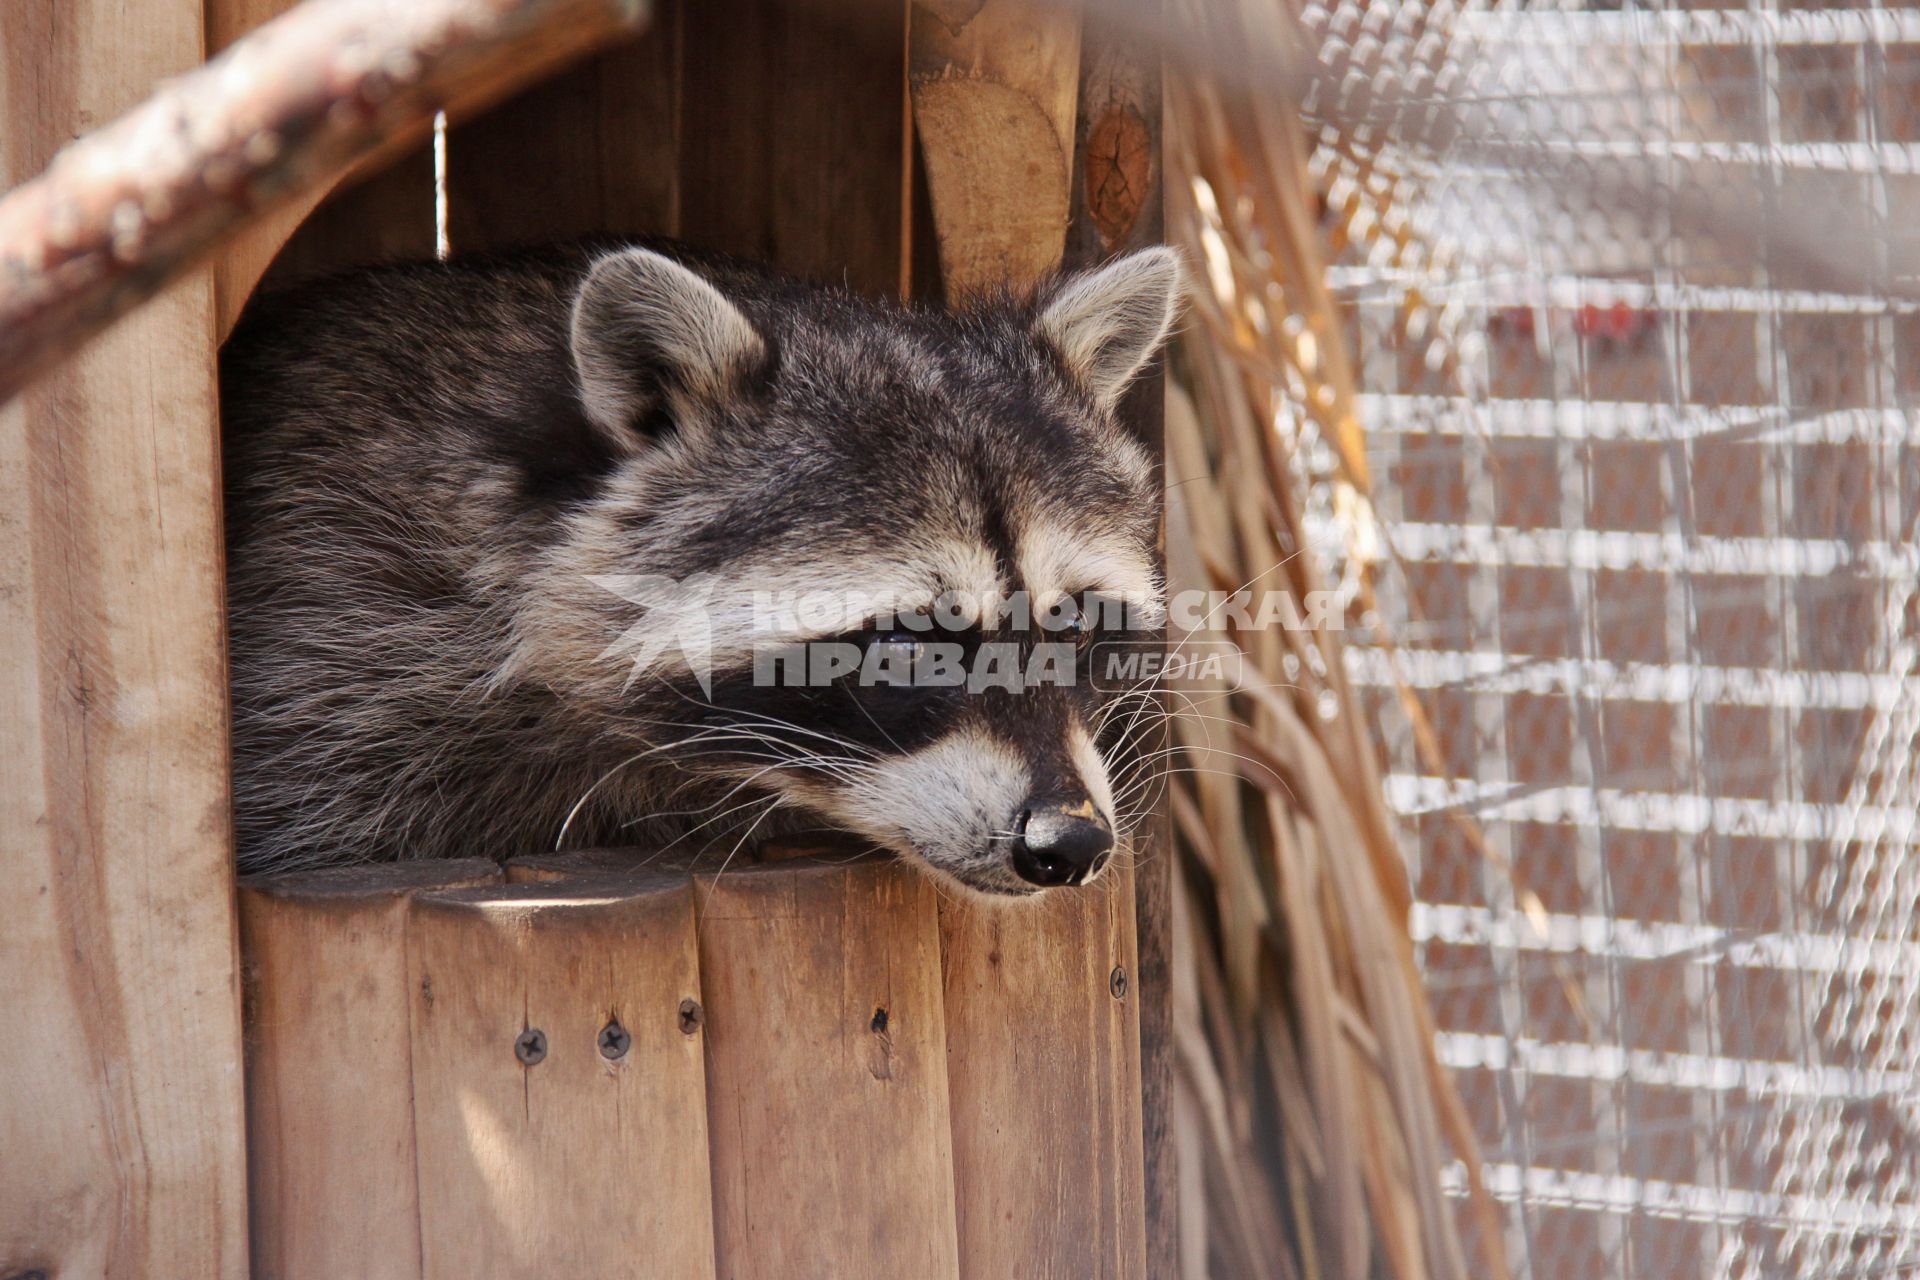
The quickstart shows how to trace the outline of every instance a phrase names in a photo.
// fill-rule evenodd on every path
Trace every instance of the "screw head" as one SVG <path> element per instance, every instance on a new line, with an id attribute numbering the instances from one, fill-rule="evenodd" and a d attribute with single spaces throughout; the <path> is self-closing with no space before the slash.
<path id="1" fill-rule="evenodd" d="M 703 1022 L 704 1012 L 699 1002 L 690 997 L 682 1000 L 679 1006 L 679 1025 L 682 1033 L 691 1036 L 698 1031 Z"/>
<path id="2" fill-rule="evenodd" d="M 524 1065 L 530 1067 L 542 1062 L 547 1054 L 547 1040 L 544 1032 L 536 1028 L 531 1028 L 522 1032 L 515 1042 L 514 1049 L 516 1057 Z"/>
<path id="3" fill-rule="evenodd" d="M 599 1033 L 598 1044 L 601 1055 L 611 1061 L 620 1059 L 628 1053 L 631 1043 L 630 1033 L 614 1018 Z"/>
<path id="4" fill-rule="evenodd" d="M 1109 990 L 1114 999 L 1124 999 L 1129 989 L 1129 980 L 1126 970 L 1121 966 L 1117 966 L 1112 969 L 1109 978 Z"/>

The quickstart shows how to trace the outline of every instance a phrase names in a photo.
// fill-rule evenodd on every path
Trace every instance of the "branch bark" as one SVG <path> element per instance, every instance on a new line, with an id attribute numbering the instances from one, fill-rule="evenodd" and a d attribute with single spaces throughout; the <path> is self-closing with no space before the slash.
<path id="1" fill-rule="evenodd" d="M 63 149 L 46 171 L 0 199 L 0 405 L 39 373 L 213 251 L 240 229 L 303 192 L 325 184 L 437 110 L 481 103 L 617 37 L 645 29 L 652 10 L 648 0 L 307 0 L 198 69 L 166 84 L 134 111 Z"/>

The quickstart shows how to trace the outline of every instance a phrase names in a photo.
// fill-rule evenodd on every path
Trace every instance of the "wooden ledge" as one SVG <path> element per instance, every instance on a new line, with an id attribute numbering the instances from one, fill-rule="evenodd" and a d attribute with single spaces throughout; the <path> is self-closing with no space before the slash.
<path id="1" fill-rule="evenodd" d="M 891 1274 L 978 1278 L 1047 1273 L 1138 1277 L 1144 1268 L 1138 1020 L 1124 977 L 1134 966 L 1130 871 L 1120 867 L 1100 885 L 1002 909 L 953 899 L 914 867 L 854 842 L 809 840 L 729 860 L 611 849 L 482 863 L 406 864 L 248 882 L 241 907 L 253 989 L 249 1044 L 255 1251 L 260 1274 L 394 1274 L 394 1259 L 419 1259 L 420 1277 L 545 1274 L 562 1258 L 569 1271 L 677 1277 Z"/>

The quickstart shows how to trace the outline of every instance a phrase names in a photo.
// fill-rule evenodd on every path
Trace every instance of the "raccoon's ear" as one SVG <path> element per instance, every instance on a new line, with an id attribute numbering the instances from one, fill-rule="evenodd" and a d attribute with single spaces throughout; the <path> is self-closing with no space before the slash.
<path id="1" fill-rule="evenodd" d="M 575 295 L 570 326 L 571 351 L 587 416 L 625 448 L 635 449 L 645 444 L 644 424 L 675 392 L 708 402 L 726 399 L 761 367 L 767 358 L 766 343 L 747 318 L 711 284 L 681 264 L 648 249 L 628 248 L 598 259 Z"/>
<path id="2" fill-rule="evenodd" d="M 1180 255 L 1168 247 L 1155 247 L 1124 257 L 1098 269 L 1065 278 L 1044 300 L 1037 327 L 1104 406 L 1111 406 L 1166 338 L 1179 312 L 1182 276 Z"/>

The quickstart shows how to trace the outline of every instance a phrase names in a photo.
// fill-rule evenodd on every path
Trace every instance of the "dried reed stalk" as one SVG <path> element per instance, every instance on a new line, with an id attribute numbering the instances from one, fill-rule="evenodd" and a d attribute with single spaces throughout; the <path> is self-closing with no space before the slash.
<path id="1" fill-rule="evenodd" d="M 1175 990 L 1182 1116 L 1190 1125 L 1183 1154 L 1183 1258 L 1189 1276 L 1452 1277 L 1469 1273 L 1440 1171 L 1452 1159 L 1466 1168 L 1481 1251 L 1474 1275 L 1505 1276 L 1493 1206 L 1480 1188 L 1478 1157 L 1462 1106 L 1434 1051 L 1434 1028 L 1405 924 L 1411 900 L 1375 756 L 1334 630 L 1241 629 L 1216 620 L 1175 644 L 1233 641 L 1246 656 L 1240 680 L 1173 689 L 1176 743 L 1171 802 L 1183 868 L 1176 891 L 1176 944 L 1183 968 Z M 1169 573 L 1174 588 L 1285 590 L 1301 603 L 1326 586 L 1308 540 L 1300 472 L 1278 420 L 1287 402 L 1306 415 L 1340 460 L 1334 505 L 1355 529 L 1370 529 L 1369 478 L 1342 325 L 1324 281 L 1322 233 L 1297 115 L 1284 94 L 1252 94 L 1245 66 L 1211 65 L 1176 69 L 1168 84 L 1169 223 L 1196 263 L 1198 303 L 1168 419 Z M 1214 49 L 1239 49 L 1250 67 L 1288 62 L 1295 16 L 1281 0 L 1188 0 L 1174 6 Z"/>

